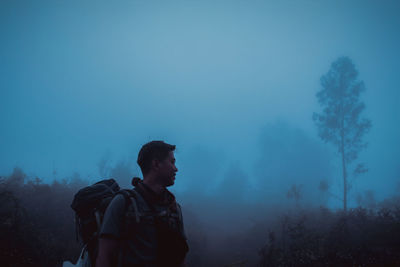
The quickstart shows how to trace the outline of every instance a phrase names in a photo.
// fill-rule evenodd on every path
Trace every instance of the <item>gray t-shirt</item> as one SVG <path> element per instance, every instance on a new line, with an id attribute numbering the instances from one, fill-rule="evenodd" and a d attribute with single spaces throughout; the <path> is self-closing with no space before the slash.
<path id="1" fill-rule="evenodd" d="M 134 219 L 136 217 L 127 215 L 133 213 L 133 205 L 129 205 L 129 209 L 125 207 L 126 203 L 125 197 L 121 194 L 116 195 L 109 205 L 105 213 L 100 234 L 100 238 L 109 238 L 118 240 L 121 244 L 120 249 L 122 260 L 125 265 L 155 266 L 155 262 L 157 255 L 157 233 L 154 220 L 154 214 L 168 210 L 169 205 L 164 205 L 160 203 L 152 203 L 153 209 L 147 204 L 141 195 L 137 193 L 135 198 L 138 209 L 141 216 L 138 224 Z M 181 232 L 182 236 L 186 239 L 184 232 L 182 218 L 175 216 L 176 229 Z M 180 216 L 180 207 L 178 210 Z"/>
<path id="2" fill-rule="evenodd" d="M 120 234 L 124 216 L 125 212 L 125 199 L 123 195 L 119 194 L 113 198 L 108 207 L 106 211 L 104 216 L 100 234 L 103 237 L 118 239 L 120 239 Z"/>

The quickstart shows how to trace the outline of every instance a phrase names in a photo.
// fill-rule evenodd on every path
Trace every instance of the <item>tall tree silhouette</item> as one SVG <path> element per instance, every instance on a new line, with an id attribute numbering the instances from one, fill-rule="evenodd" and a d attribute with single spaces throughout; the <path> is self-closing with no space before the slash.
<path id="1" fill-rule="evenodd" d="M 332 144 L 337 147 L 338 151 L 341 156 L 343 179 L 343 207 L 346 212 L 347 208 L 347 195 L 349 188 L 349 173 L 350 165 L 354 163 L 358 156 L 359 152 L 367 146 L 367 142 L 363 141 L 363 136 L 367 133 L 371 126 L 371 120 L 362 117 L 362 112 L 365 108 L 365 104 L 360 101 L 360 95 L 365 89 L 364 83 L 358 80 L 358 72 L 349 57 L 341 57 L 332 63 L 331 67 L 327 74 L 323 75 L 321 78 L 322 89 L 316 95 L 319 103 L 323 109 L 321 114 L 313 113 L 313 119 L 318 129 L 320 138 L 324 141 Z M 363 164 L 356 164 L 352 175 L 356 176 L 367 171 Z"/>

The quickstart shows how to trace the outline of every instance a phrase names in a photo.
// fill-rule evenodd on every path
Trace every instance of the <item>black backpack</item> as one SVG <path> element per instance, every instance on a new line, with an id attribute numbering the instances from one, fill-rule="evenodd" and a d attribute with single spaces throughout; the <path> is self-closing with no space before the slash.
<path id="1" fill-rule="evenodd" d="M 80 189 L 75 195 L 71 207 L 75 212 L 75 217 L 77 240 L 80 239 L 86 251 L 88 252 L 90 260 L 93 264 L 97 258 L 98 240 L 101 224 L 103 220 L 104 214 L 113 197 L 121 190 L 118 184 L 114 179 L 109 179 L 100 181 L 92 185 Z"/>

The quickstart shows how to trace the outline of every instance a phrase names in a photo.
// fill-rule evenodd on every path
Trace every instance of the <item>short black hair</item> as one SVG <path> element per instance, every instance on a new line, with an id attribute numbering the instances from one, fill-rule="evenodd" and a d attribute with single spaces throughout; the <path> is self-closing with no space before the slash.
<path id="1" fill-rule="evenodd" d="M 143 174 L 144 175 L 148 173 L 150 171 L 152 162 L 155 159 L 161 161 L 168 157 L 169 152 L 174 151 L 176 147 L 175 145 L 168 144 L 163 141 L 152 141 L 143 145 L 138 154 L 137 163 L 140 167 Z"/>

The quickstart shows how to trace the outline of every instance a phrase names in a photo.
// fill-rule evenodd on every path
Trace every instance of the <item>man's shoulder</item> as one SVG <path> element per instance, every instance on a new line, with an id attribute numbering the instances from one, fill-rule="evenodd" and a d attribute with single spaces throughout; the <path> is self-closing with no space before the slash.
<path id="1" fill-rule="evenodd" d="M 107 210 L 112 209 L 119 209 L 125 207 L 125 197 L 121 194 L 117 193 L 113 198 L 110 203 L 108 207 L 107 206 Z"/>
<path id="2" fill-rule="evenodd" d="M 128 210 L 132 210 L 132 209 L 137 212 L 145 212 L 149 210 L 150 210 L 149 206 L 145 199 L 139 191 L 134 188 L 132 189 L 127 189 L 121 190 L 118 194 L 122 196 L 120 198 L 124 199 L 125 203 L 125 208 Z"/>
<path id="3" fill-rule="evenodd" d="M 120 230 L 123 223 L 122 221 L 124 216 L 123 215 L 125 211 L 125 200 L 123 195 L 117 194 L 113 198 L 108 206 L 104 215 L 101 229 L 100 234 L 100 238 L 114 238 L 119 239 L 121 231 Z"/>
<path id="4" fill-rule="evenodd" d="M 104 218 L 105 221 L 112 219 L 113 220 L 121 220 L 124 218 L 124 214 L 132 209 L 132 206 L 136 206 L 139 210 L 143 210 L 143 206 L 146 204 L 142 200 L 140 195 L 133 190 L 129 189 L 125 189 L 116 193 L 107 208 Z"/>

